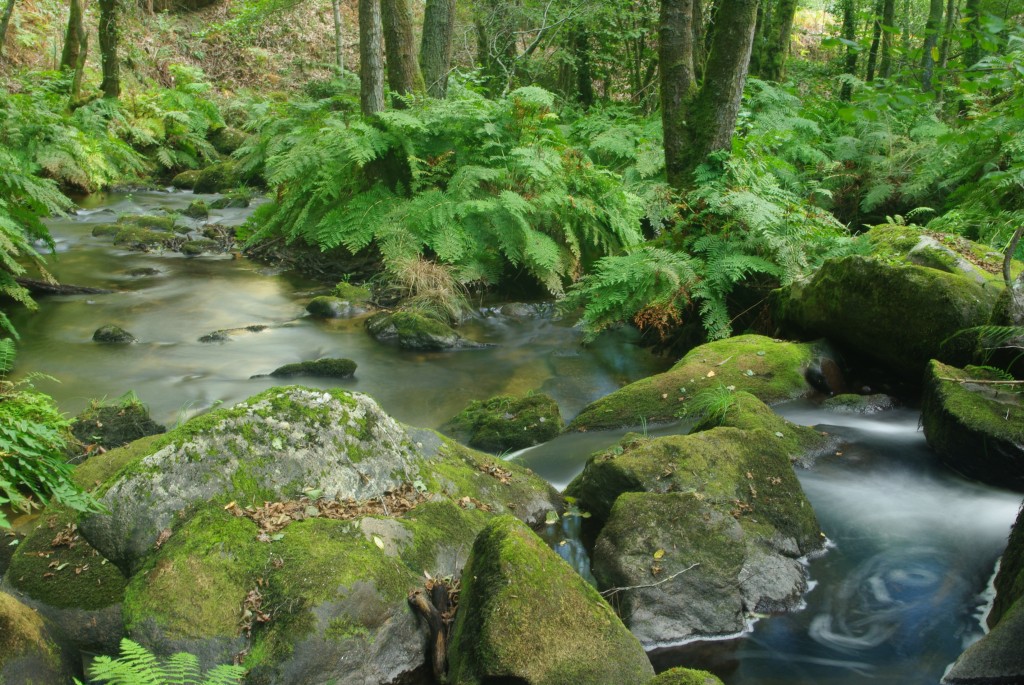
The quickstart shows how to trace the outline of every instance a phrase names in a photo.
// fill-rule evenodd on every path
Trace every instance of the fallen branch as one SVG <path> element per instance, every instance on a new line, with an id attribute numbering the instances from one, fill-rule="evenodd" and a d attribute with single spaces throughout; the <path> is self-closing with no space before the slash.
<path id="1" fill-rule="evenodd" d="M 649 584 L 611 588 L 600 593 L 603 597 L 608 598 L 620 592 L 631 590 L 651 588 L 661 585 L 694 568 L 700 565 L 699 563 L 694 563 L 687 567 L 659 581 Z"/>
<path id="2" fill-rule="evenodd" d="M 971 383 L 985 385 L 1020 385 L 1024 384 L 1024 380 L 993 380 L 971 379 L 961 379 L 946 377 L 937 377 L 938 380 L 962 383 Z"/>

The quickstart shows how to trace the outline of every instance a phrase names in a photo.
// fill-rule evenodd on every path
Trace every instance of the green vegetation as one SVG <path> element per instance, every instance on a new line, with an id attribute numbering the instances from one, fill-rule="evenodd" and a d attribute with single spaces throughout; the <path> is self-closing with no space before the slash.
<path id="1" fill-rule="evenodd" d="M 238 685 L 246 673 L 244 668 L 232 665 L 221 665 L 203 673 L 200 668 L 198 660 L 193 654 L 177 653 L 165 659 L 160 659 L 141 645 L 126 638 L 121 641 L 121 655 L 116 659 L 106 656 L 98 656 L 89 670 L 90 683 L 107 683 L 111 685 L 136 685 L 140 683 L 151 683 L 155 685 Z"/>

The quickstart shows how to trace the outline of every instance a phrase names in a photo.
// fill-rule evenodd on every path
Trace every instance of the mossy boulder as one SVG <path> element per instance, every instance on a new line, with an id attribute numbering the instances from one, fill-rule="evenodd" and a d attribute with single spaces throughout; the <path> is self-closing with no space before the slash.
<path id="1" fill-rule="evenodd" d="M 178 189 L 185 190 L 193 190 L 201 173 L 201 170 L 185 170 L 174 176 L 171 180 L 171 186 Z"/>
<path id="2" fill-rule="evenodd" d="M 306 307 L 306 311 L 313 317 L 325 319 L 350 318 L 366 313 L 367 308 L 361 303 L 334 296 L 319 296 L 312 299 Z"/>
<path id="3" fill-rule="evenodd" d="M 460 604 L 449 649 L 449 681 L 455 685 L 510 682 L 534 685 L 561 685 L 567 683 L 587 683 L 591 685 L 640 685 L 648 682 L 654 673 L 651 664 L 636 638 L 627 631 L 606 601 L 531 530 L 513 517 L 498 517 L 488 524 L 476 539 L 463 576 Z"/>
<path id="4" fill-rule="evenodd" d="M 1024 641 L 1024 508 L 1021 508 L 1012 531 L 995 580 L 996 597 L 987 620 L 990 631 L 961 655 L 943 679 L 943 683 L 970 685 L 974 683 L 1015 683 L 1024 682 L 1024 650 L 1020 649 Z"/>
<path id="5" fill-rule="evenodd" d="M 152 420 L 148 408 L 136 399 L 130 398 L 109 403 L 95 401 L 73 419 L 71 430 L 78 445 L 94 449 L 98 447 L 107 450 L 123 446 L 140 438 L 165 432 L 166 428 Z"/>
<path id="6" fill-rule="evenodd" d="M 146 251 L 169 247 L 179 240 L 176 234 L 167 231 L 130 226 L 125 226 L 118 231 L 114 237 L 114 245 L 127 247 L 133 250 Z"/>
<path id="7" fill-rule="evenodd" d="M 758 335 L 743 335 L 698 346 L 688 353 L 668 371 L 634 382 L 589 405 L 569 424 L 568 429 L 577 431 L 614 428 L 675 420 L 692 397 L 702 390 L 724 386 L 749 392 L 769 404 L 799 397 L 815 391 L 805 376 L 806 372 L 828 350 L 822 343 L 799 343 L 785 342 Z"/>
<path id="8" fill-rule="evenodd" d="M 196 200 L 191 202 L 182 213 L 185 216 L 194 219 L 205 219 L 209 217 L 209 208 L 204 200 Z"/>
<path id="9" fill-rule="evenodd" d="M 961 330 L 987 323 L 1002 286 L 992 281 L 983 285 L 963 276 L 914 265 L 889 264 L 861 256 L 850 256 L 828 261 L 810 278 L 778 291 L 773 296 L 776 321 L 787 334 L 826 336 L 835 343 L 883 365 L 894 373 L 917 382 L 929 360 L 939 356 L 943 342 Z"/>
<path id="10" fill-rule="evenodd" d="M 4 685 L 48 685 L 70 681 L 69 673 L 64 672 L 57 647 L 49 639 L 41 617 L 34 611 L 7 593 L 0 592 L 0 682 Z"/>
<path id="11" fill-rule="evenodd" d="M 37 526 L 18 546 L 4 579 L 3 587 L 40 612 L 55 628 L 55 635 L 61 643 L 78 650 L 101 651 L 116 651 L 123 633 L 121 607 L 127 581 L 120 571 L 82 538 L 77 531 L 77 513 L 61 507 L 51 507 L 41 515 Z"/>
<path id="12" fill-rule="evenodd" d="M 324 358 L 316 360 L 294 363 L 280 366 L 269 375 L 276 377 L 313 376 L 345 379 L 353 376 L 357 367 L 356 362 L 343 358 Z"/>
<path id="13" fill-rule="evenodd" d="M 218 152 L 223 155 L 231 155 L 241 147 L 247 143 L 251 136 L 242 130 L 228 126 L 223 126 L 210 132 L 209 137 L 210 142 Z"/>
<path id="14" fill-rule="evenodd" d="M 93 341 L 104 344 L 130 344 L 138 342 L 136 337 L 124 329 L 114 324 L 106 324 L 97 329 L 92 336 Z"/>
<path id="15" fill-rule="evenodd" d="M 480 343 L 465 338 L 444 323 L 412 311 L 399 311 L 394 313 L 380 312 L 366 320 L 366 327 L 371 336 L 382 342 L 394 342 L 403 349 L 422 351 L 436 351 L 483 347 Z"/>
<path id="16" fill-rule="evenodd" d="M 793 471 L 792 463 L 827 447 L 829 440 L 809 429 L 788 424 L 751 395 L 740 394 L 720 425 L 687 435 L 648 439 L 630 433 L 618 446 L 595 455 L 565 492 L 590 514 L 593 529 L 599 531 L 593 553 L 593 571 L 601 588 L 634 588 L 617 593 L 621 616 L 646 647 L 684 639 L 727 635 L 743 630 L 747 612 L 770 613 L 795 609 L 806 589 L 806 571 L 799 558 L 821 549 L 824 541 L 815 515 Z M 652 585 L 651 579 L 672 579 Z"/>
<path id="17" fill-rule="evenodd" d="M 233 208 L 246 208 L 250 206 L 253 196 L 253 192 L 245 188 L 231 189 L 221 197 L 211 201 L 208 207 L 213 210 L 217 210 Z"/>
<path id="18" fill-rule="evenodd" d="M 670 669 L 659 674 L 646 685 L 722 685 L 722 681 L 716 676 L 706 671 L 701 670 L 678 667 Z"/>
<path id="19" fill-rule="evenodd" d="M 194 182 L 193 189 L 195 193 L 216 193 L 229 190 L 239 185 L 241 180 L 235 162 L 218 162 L 201 170 Z"/>
<path id="20" fill-rule="evenodd" d="M 349 302 L 357 304 L 365 304 L 371 301 L 372 295 L 370 288 L 364 285 L 356 285 L 346 281 L 341 281 L 335 287 L 332 294 L 336 297 Z"/>
<path id="21" fill-rule="evenodd" d="M 408 430 L 382 411 L 372 399 L 359 393 L 321 391 L 299 387 L 272 388 L 234 407 L 216 410 L 191 421 L 149 443 L 146 450 L 93 457 L 81 467 L 98 476 L 110 471 L 109 461 L 117 459 L 118 470 L 97 491 L 110 512 L 86 516 L 80 524 L 84 536 L 127 574 L 137 570 L 162 533 L 201 503 L 258 502 L 298 498 L 305 490 L 318 490 L 324 497 L 366 500 L 415 482 L 436 496 L 476 500 L 496 514 L 511 511 L 529 522 L 542 522 L 547 512 L 559 508 L 559 497 L 543 480 L 521 468 L 460 447 L 428 431 Z"/>
<path id="22" fill-rule="evenodd" d="M 217 252 L 221 251 L 220 246 L 215 240 L 208 238 L 200 238 L 189 240 L 182 243 L 179 249 L 181 253 L 187 256 L 192 257 L 198 256 L 210 252 Z"/>
<path id="23" fill-rule="evenodd" d="M 1012 386 L 986 382 L 1007 380 L 1005 374 L 992 368 L 969 366 L 962 370 L 933 360 L 927 369 L 922 405 L 922 422 L 927 442 L 945 464 L 966 476 L 983 482 L 1024 492 L 1024 397 Z"/>
<path id="24" fill-rule="evenodd" d="M 174 232 L 178 228 L 177 223 L 177 218 L 174 214 L 143 215 L 127 215 L 119 217 L 117 224 L 123 226 L 155 230 L 153 231 Z"/>
<path id="25" fill-rule="evenodd" d="M 441 430 L 472 447 L 496 453 L 521 449 L 545 442 L 559 435 L 564 425 L 557 402 L 547 394 L 537 393 L 523 397 L 500 396 L 484 401 L 473 401 L 461 412 L 446 423 Z"/>

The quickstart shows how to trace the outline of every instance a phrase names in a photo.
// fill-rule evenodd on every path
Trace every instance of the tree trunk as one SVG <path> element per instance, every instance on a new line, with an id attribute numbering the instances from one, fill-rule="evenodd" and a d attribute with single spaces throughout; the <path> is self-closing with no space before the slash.
<path id="1" fill-rule="evenodd" d="M 100 17 L 99 22 L 99 39 L 103 76 L 101 86 L 104 98 L 117 99 L 120 94 L 120 82 L 118 49 L 119 35 L 118 0 L 99 0 Z"/>
<path id="2" fill-rule="evenodd" d="M 767 32 L 767 28 L 766 24 L 770 23 L 770 13 L 767 11 L 771 4 L 767 1 L 759 3 L 757 12 L 754 37 L 749 68 L 749 72 L 753 75 L 760 77 L 761 69 L 761 59 L 764 48 L 765 36 Z"/>
<path id="3" fill-rule="evenodd" d="M 892 52 L 894 24 L 895 4 L 895 0 L 883 0 L 883 5 L 881 23 L 882 31 L 880 48 L 879 75 L 885 79 L 890 79 L 892 72 Z"/>
<path id="4" fill-rule="evenodd" d="M 785 74 L 785 65 L 789 50 L 793 23 L 797 7 L 797 0 L 779 0 L 778 4 L 772 14 L 770 23 L 765 28 L 760 59 L 760 77 L 766 80 L 780 82 Z"/>
<path id="5" fill-rule="evenodd" d="M 334 36 L 336 55 L 336 60 L 339 76 L 344 73 L 343 40 L 343 28 L 341 12 L 341 0 L 332 0 L 333 17 L 334 25 Z"/>
<path id="6" fill-rule="evenodd" d="M 843 0 L 843 38 L 851 44 L 856 38 L 856 30 L 854 0 Z M 852 45 L 847 44 L 844 65 L 844 73 L 852 77 L 856 75 L 857 53 Z M 849 81 L 844 81 L 841 88 L 840 99 L 844 101 L 850 101 L 852 94 L 852 86 Z"/>
<path id="7" fill-rule="evenodd" d="M 937 44 L 943 13 L 943 0 L 930 0 L 929 13 L 925 29 L 925 37 L 923 45 L 921 67 L 921 83 L 922 91 L 929 92 L 933 90 L 932 82 L 935 62 L 937 61 Z"/>
<path id="8" fill-rule="evenodd" d="M 687 183 L 689 170 L 686 164 L 686 155 L 688 144 L 686 125 L 686 107 L 696 91 L 696 80 L 693 61 L 692 0 L 662 0 L 660 9 L 659 54 L 664 148 L 668 181 L 673 187 L 680 188 Z"/>
<path id="9" fill-rule="evenodd" d="M 7 0 L 0 23 L 0 55 L 2 55 L 5 44 L 7 31 L 12 17 L 15 4 L 15 0 Z"/>
<path id="10" fill-rule="evenodd" d="M 419 59 L 428 94 L 435 98 L 442 98 L 446 96 L 448 76 L 450 70 L 454 29 L 456 4 L 456 0 L 427 0 L 424 17 L 423 30 Z"/>
<path id="11" fill-rule="evenodd" d="M 85 35 L 83 20 L 83 13 L 82 0 L 70 0 L 70 11 L 60 63 L 60 70 L 73 70 L 77 66 Z"/>
<path id="12" fill-rule="evenodd" d="M 964 56 L 964 66 L 969 69 L 977 63 L 982 58 L 981 39 L 981 0 L 967 0 L 966 4 L 967 22 L 966 26 L 971 38 L 971 44 L 966 48 Z"/>
<path id="13" fill-rule="evenodd" d="M 362 115 L 371 116 L 383 110 L 384 106 L 383 84 L 384 80 L 381 7 L 380 0 L 359 0 L 358 10 L 359 16 L 360 60 L 360 102 Z"/>
<path id="14" fill-rule="evenodd" d="M 885 0 L 877 0 L 874 10 L 872 20 L 872 28 L 873 32 L 871 45 L 870 46 L 866 71 L 866 81 L 870 82 L 874 80 L 882 31 L 882 13 Z"/>
<path id="15" fill-rule="evenodd" d="M 411 0 L 381 0 L 388 83 L 393 93 L 401 96 L 424 91 L 423 77 L 420 72 L 415 50 L 415 36 Z M 403 106 L 401 98 L 396 98 L 393 104 L 397 107 Z"/>
<path id="16" fill-rule="evenodd" d="M 950 48 L 952 42 L 954 29 L 954 21 L 958 12 L 958 8 L 955 0 L 947 0 L 946 13 L 946 19 L 939 51 L 939 60 L 938 64 L 940 72 L 940 82 L 947 70 Z M 943 102 L 944 92 L 941 88 L 937 97 L 940 104 Z"/>
<path id="17" fill-rule="evenodd" d="M 81 96 L 81 85 L 83 80 L 88 48 L 88 37 L 87 33 L 83 31 L 80 36 L 80 47 L 75 65 L 70 91 L 70 106 L 72 110 L 83 104 Z"/>
<path id="18" fill-rule="evenodd" d="M 693 64 L 695 65 L 696 73 L 699 73 L 707 57 L 707 52 L 705 42 L 705 25 L 704 21 L 702 0 L 692 0 L 692 6 Z"/>
<path id="19" fill-rule="evenodd" d="M 595 99 L 590 56 L 590 35 L 583 25 L 577 25 L 573 34 L 573 46 L 577 101 L 586 109 L 593 105 Z"/>

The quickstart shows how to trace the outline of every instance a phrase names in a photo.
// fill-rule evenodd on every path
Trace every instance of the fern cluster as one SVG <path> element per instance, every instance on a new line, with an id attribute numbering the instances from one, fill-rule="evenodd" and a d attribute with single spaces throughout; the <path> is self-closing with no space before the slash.
<path id="1" fill-rule="evenodd" d="M 121 639 L 121 655 L 115 659 L 105 656 L 96 657 L 89 671 L 90 683 L 105 683 L 109 685 L 240 685 L 246 669 L 233 665 L 219 665 L 203 673 L 200 667 L 197 657 L 188 653 L 177 653 L 163 660 L 159 659 L 144 647 L 128 639 Z M 82 685 L 76 680 L 76 685 Z"/>
<path id="2" fill-rule="evenodd" d="M 284 132 L 273 129 L 243 153 L 265 159 L 267 182 L 277 190 L 278 201 L 262 208 L 253 219 L 253 241 L 281 234 L 289 240 L 302 240 L 327 250 L 341 246 L 354 253 L 373 245 L 389 265 L 424 257 L 452 266 L 461 283 L 493 284 L 512 271 L 523 270 L 555 295 L 561 294 L 565 283 L 578 279 L 589 261 L 640 241 L 641 199 L 622 185 L 619 175 L 594 163 L 585 150 L 570 143 L 561 127 L 550 92 L 527 86 L 495 101 L 468 92 L 452 93 L 447 100 L 416 103 L 408 110 L 383 112 L 373 120 L 352 119 L 339 112 L 311 109 L 309 119 Z M 242 166 L 253 163 L 243 155 Z"/>

